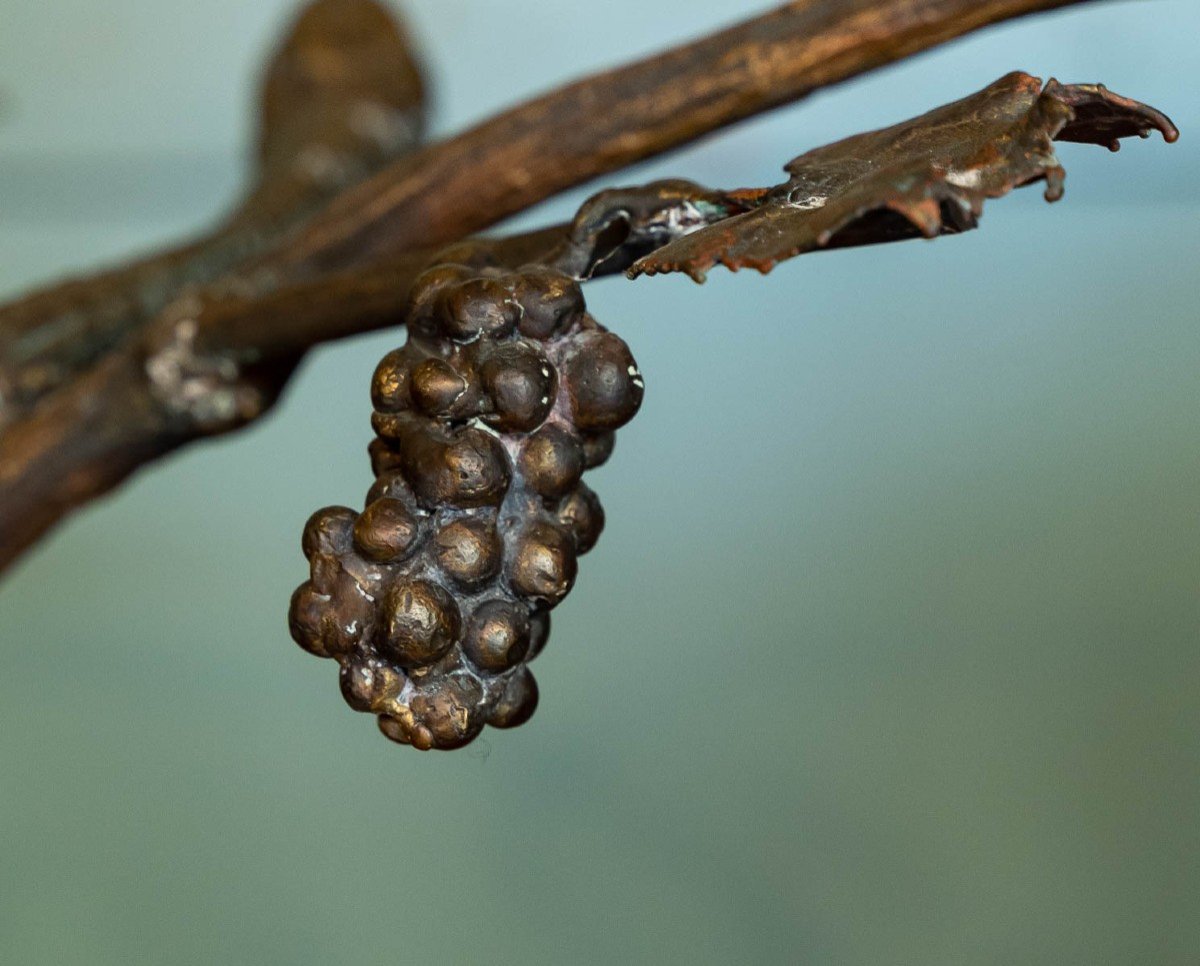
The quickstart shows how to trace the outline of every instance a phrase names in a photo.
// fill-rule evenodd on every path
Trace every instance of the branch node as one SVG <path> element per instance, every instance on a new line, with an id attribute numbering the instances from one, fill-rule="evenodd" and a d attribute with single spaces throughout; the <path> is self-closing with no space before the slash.
<path id="1" fill-rule="evenodd" d="M 251 421 L 263 413 L 273 401 L 274 395 L 245 377 L 243 365 L 227 353 L 197 351 L 198 321 L 203 302 L 196 294 L 187 294 L 173 303 L 150 340 L 151 346 L 145 355 L 144 368 L 151 395 L 171 418 L 186 421 L 197 433 L 214 434 L 232 429 Z"/>

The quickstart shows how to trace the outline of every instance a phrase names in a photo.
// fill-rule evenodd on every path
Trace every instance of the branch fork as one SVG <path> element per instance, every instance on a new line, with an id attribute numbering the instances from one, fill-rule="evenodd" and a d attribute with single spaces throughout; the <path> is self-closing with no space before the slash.
<path id="1" fill-rule="evenodd" d="M 268 412 L 306 351 L 324 341 L 403 323 L 408 289 L 425 267 L 448 260 L 483 268 L 544 264 L 577 278 L 683 271 L 699 280 L 714 264 L 768 270 L 783 259 L 824 248 L 953 233 L 975 227 L 984 200 L 1040 179 L 1051 198 L 1062 192 L 1052 139 L 1107 144 L 1157 128 L 1169 142 L 1178 135 L 1166 116 L 1093 85 L 1044 85 L 1028 75 L 1011 74 L 984 91 L 909 122 L 808 152 L 788 164 L 789 181 L 770 188 L 714 191 L 681 179 L 601 192 L 584 205 L 573 222 L 515 236 L 483 239 L 474 234 L 565 189 L 989 24 L 1083 0 L 797 0 L 694 43 L 566 86 L 434 145 L 422 146 L 425 84 L 404 28 L 375 0 L 313 0 L 298 19 L 265 74 L 256 187 L 237 211 L 208 237 L 105 274 L 51 287 L 0 307 L 0 571 L 73 510 L 112 489 L 137 469 L 195 440 L 238 428 Z"/>

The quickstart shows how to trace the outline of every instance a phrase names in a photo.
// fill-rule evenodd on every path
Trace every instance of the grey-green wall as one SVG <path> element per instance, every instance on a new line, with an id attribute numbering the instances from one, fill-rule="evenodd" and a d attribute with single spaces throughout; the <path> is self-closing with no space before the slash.
<path id="1" fill-rule="evenodd" d="M 958 238 L 810 257 L 766 277 L 716 272 L 703 289 L 679 278 L 601 282 L 588 291 L 594 313 L 630 341 L 647 379 L 646 405 L 595 482 L 610 519 L 537 665 L 543 703 L 532 723 L 452 755 L 423 755 L 388 744 L 340 702 L 333 669 L 292 645 L 282 619 L 291 588 L 305 576 L 298 531 L 314 507 L 360 499 L 369 483 L 367 382 L 374 362 L 401 334 L 366 337 L 314 353 L 276 416 L 240 436 L 187 451 L 71 521 L 0 585 L 0 961 L 6 964 L 417 963 L 1191 964 L 1200 959 L 1200 342 L 1198 321 L 1200 8 L 1191 0 L 1102 4 L 1008 26 L 849 85 L 621 177 L 628 182 L 673 172 L 722 185 L 770 183 L 788 157 L 823 141 L 917 113 L 1018 67 L 1067 80 L 1098 80 L 1169 110 L 1185 131 L 1179 146 L 1132 143 L 1119 155 L 1067 145 L 1068 198 L 1049 208 L 1034 189 L 990 205 L 981 232 Z M 254 67 L 291 7 L 287 0 L 0 0 L 0 290 L 5 292 L 169 238 L 215 215 L 236 190 Z M 409 0 L 435 78 L 443 132 L 556 81 L 713 27 L 741 13 L 716 0 L 574 2 Z M 559 218 L 583 196 L 578 192 L 525 220 Z"/>

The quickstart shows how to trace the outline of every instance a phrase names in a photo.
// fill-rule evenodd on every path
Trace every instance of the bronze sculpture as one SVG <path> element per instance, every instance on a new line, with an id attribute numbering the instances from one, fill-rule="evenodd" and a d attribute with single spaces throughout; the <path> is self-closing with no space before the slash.
<path id="1" fill-rule="evenodd" d="M 326 339 L 420 320 L 410 303 L 414 283 L 431 264 L 465 265 L 463 284 L 531 264 L 578 280 L 624 271 L 634 275 L 681 269 L 699 278 L 714 263 L 767 269 L 783 258 L 819 248 L 958 232 L 975 226 L 984 199 L 1041 179 L 1055 195 L 1061 174 L 1049 143 L 1056 138 L 1104 144 L 1157 129 L 1170 141 L 1177 132 L 1162 114 L 1091 85 L 1060 85 L 1017 74 L 922 118 L 810 152 L 790 164 L 790 181 L 771 189 L 712 191 L 680 180 L 600 193 L 568 225 L 492 240 L 472 234 L 566 187 L 996 20 L 1065 5 L 1067 0 L 813 0 L 789 5 L 681 49 L 566 87 L 439 144 L 421 148 L 422 83 L 401 28 L 370 0 L 316 0 L 298 22 L 267 76 L 259 181 L 246 206 L 210 238 L 119 271 L 45 290 L 0 309 L 0 566 L 8 564 L 72 509 L 117 485 L 137 468 L 185 444 L 250 423 L 271 408 L 304 351 Z M 390 504 L 366 517 L 323 517 L 309 541 L 314 556 L 350 554 L 350 531 L 359 529 L 355 553 L 386 554 L 410 522 Z M 405 486 L 424 479 L 445 455 L 392 421 L 378 420 L 377 463 L 409 460 Z M 430 366 L 420 374 L 423 403 L 434 416 L 463 373 Z M 475 728 L 438 734 L 414 717 L 397 734 L 416 744 L 453 745 Z M 439 630 L 438 659 L 468 644 L 460 622 Z M 298 617 L 299 635 L 319 651 L 322 619 L 305 610 Z M 426 611 L 452 611 L 441 591 L 425 589 Z M 360 676 L 347 684 L 354 700 L 371 707 Z M 454 531 L 445 540 L 459 551 L 475 537 Z M 430 482 L 426 512 L 447 495 Z M 569 123 L 582 110 L 597 121 L 589 126 Z M 419 667 L 423 656 L 410 654 L 397 667 Z M 852 169 L 866 154 L 871 171 Z M 461 391 L 482 400 L 480 386 Z"/>

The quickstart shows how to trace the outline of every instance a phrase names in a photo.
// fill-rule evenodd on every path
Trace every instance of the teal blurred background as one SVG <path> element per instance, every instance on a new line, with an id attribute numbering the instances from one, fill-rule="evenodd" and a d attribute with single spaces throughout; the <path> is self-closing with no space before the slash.
<path id="1" fill-rule="evenodd" d="M 625 184 L 672 173 L 724 186 L 773 183 L 787 158 L 828 140 L 915 114 L 1018 68 L 1068 81 L 1098 81 L 1171 112 L 1185 134 L 1179 145 L 1130 143 L 1120 155 L 1065 144 L 1067 199 L 1051 208 L 1034 188 L 990 205 L 981 231 L 963 237 L 799 258 L 766 277 L 715 272 L 703 288 L 679 278 L 599 282 L 588 290 L 594 314 L 629 340 L 647 378 L 646 405 L 594 482 L 610 520 L 536 667 L 544 697 L 532 723 L 451 755 L 423 755 L 389 744 L 340 701 L 334 670 L 291 644 L 284 619 L 289 592 L 305 576 L 299 529 L 316 506 L 359 501 L 369 484 L 367 385 L 375 360 L 403 337 L 389 332 L 322 349 L 308 360 L 276 415 L 244 434 L 187 450 L 69 522 L 0 585 L 0 961 L 6 964 L 435 963 L 1193 964 L 1200 960 L 1200 335 L 1198 303 L 1200 8 L 1190 0 L 1088 6 L 999 28 L 842 87 L 614 179 Z M 0 0 L 0 290 L 5 294 L 163 242 L 216 217 L 241 183 L 255 70 L 294 8 L 288 0 Z M 704 2 L 408 0 L 436 88 L 436 131 L 447 132 L 560 80 L 673 42 L 769 5 Z M 565 216 L 592 186 L 522 218 L 523 225 Z"/>

